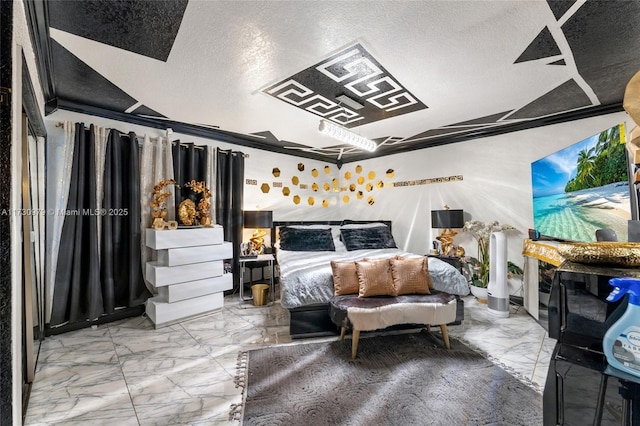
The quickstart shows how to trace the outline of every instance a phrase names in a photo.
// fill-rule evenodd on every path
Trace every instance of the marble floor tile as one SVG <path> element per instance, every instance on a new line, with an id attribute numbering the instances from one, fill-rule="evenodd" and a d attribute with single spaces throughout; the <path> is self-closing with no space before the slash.
<path id="1" fill-rule="evenodd" d="M 115 424 L 119 426 L 136 425 L 239 425 L 239 421 L 229 419 L 231 405 L 241 403 L 241 389 L 234 382 L 239 354 L 244 351 L 275 345 L 292 345 L 310 342 L 329 342 L 337 340 L 338 336 L 292 340 L 288 332 L 289 312 L 277 303 L 256 307 L 250 302 L 240 302 L 238 295 L 226 296 L 224 307 L 213 313 L 158 329 L 144 316 L 122 320 L 92 329 L 86 329 L 48 338 L 43 343 L 25 425 L 87 425 Z M 449 326 L 449 333 L 482 352 L 496 362 L 543 387 L 554 342 L 524 309 L 513 309 L 508 318 L 495 318 L 471 296 L 465 299 L 465 320 L 460 326 Z M 361 337 L 365 338 L 378 334 L 374 332 Z"/>

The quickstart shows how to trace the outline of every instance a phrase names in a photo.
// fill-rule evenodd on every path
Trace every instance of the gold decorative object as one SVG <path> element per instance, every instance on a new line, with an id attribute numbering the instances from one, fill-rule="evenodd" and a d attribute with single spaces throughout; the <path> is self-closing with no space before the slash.
<path id="1" fill-rule="evenodd" d="M 279 168 L 276 167 L 272 169 L 272 173 L 274 177 L 279 177 L 281 173 Z"/>
<path id="2" fill-rule="evenodd" d="M 299 195 L 295 195 L 293 198 L 293 200 L 294 204 L 298 205 L 299 204 L 301 200 Z"/>
<path id="3" fill-rule="evenodd" d="M 384 188 L 384 182 L 381 180 L 376 183 L 377 188 L 380 189 Z"/>
<path id="4" fill-rule="evenodd" d="M 355 169 L 355 171 L 358 175 L 359 174 L 362 172 L 362 167 L 361 165 L 357 165 Z"/>
<path id="5" fill-rule="evenodd" d="M 195 212 L 195 217 L 200 225 L 208 227 L 211 226 L 210 210 L 211 204 L 209 201 L 212 195 L 209 189 L 205 186 L 205 182 L 192 180 L 184 185 L 197 194 L 201 194 L 201 198 L 198 202 L 197 209 Z M 187 215 L 190 214 L 190 206 L 184 206 L 187 211 Z M 184 225 L 192 225 L 195 223 L 187 223 L 183 221 Z M 186 200 L 179 206 L 182 207 Z M 194 204 L 194 211 L 195 209 L 195 203 L 191 202 Z"/>
<path id="6" fill-rule="evenodd" d="M 376 176 L 376 173 L 374 171 L 370 171 L 368 174 L 368 179 L 370 180 L 374 180 Z"/>
<path id="7" fill-rule="evenodd" d="M 560 243 L 558 246 L 558 252 L 561 256 L 570 261 L 579 263 L 592 264 L 611 265 L 627 267 L 636 267 L 640 266 L 640 243 L 614 242 L 595 242 L 591 243 Z"/>
<path id="8" fill-rule="evenodd" d="M 289 196 L 290 194 L 290 189 L 288 187 L 284 187 L 282 191 L 283 195 L 285 196 Z"/>
<path id="9" fill-rule="evenodd" d="M 356 197 L 357 195 L 357 199 L 362 199 L 364 195 L 362 191 L 358 191 Z"/>
<path id="10" fill-rule="evenodd" d="M 334 178 L 332 181 L 332 183 L 333 187 L 337 187 L 339 186 L 339 182 L 337 178 Z"/>
<path id="11" fill-rule="evenodd" d="M 373 196 L 369 196 L 367 199 L 367 203 L 370 205 L 373 205 L 375 202 L 375 200 Z"/>
<path id="12" fill-rule="evenodd" d="M 328 200 L 323 200 L 322 202 L 322 206 L 323 208 L 327 208 L 329 205 L 329 204 Z"/>
<path id="13" fill-rule="evenodd" d="M 298 163 L 297 167 L 300 172 L 304 171 L 305 167 L 303 163 Z"/>
<path id="14" fill-rule="evenodd" d="M 343 198 L 343 203 L 345 203 L 345 204 L 349 202 L 350 200 L 349 196 L 348 195 L 344 195 Z"/>
<path id="15" fill-rule="evenodd" d="M 261 191 L 264 193 L 268 193 L 270 191 L 270 187 L 269 184 L 265 183 L 264 182 L 261 186 Z"/>
<path id="16" fill-rule="evenodd" d="M 386 172 L 386 176 L 389 178 L 392 178 L 393 177 L 395 173 L 393 169 L 388 169 Z"/>
<path id="17" fill-rule="evenodd" d="M 330 187 L 329 183 L 324 183 L 323 187 L 324 191 L 330 191 L 331 187 Z"/>
<path id="18" fill-rule="evenodd" d="M 312 169 L 311 173 L 313 177 L 318 177 L 319 174 L 317 169 L 313 168 L 315 169 Z"/>
<path id="19" fill-rule="evenodd" d="M 330 165 L 329 167 L 328 165 L 324 167 L 324 170 L 325 174 L 330 174 L 331 170 Z"/>
<path id="20" fill-rule="evenodd" d="M 315 200 L 314 197 L 310 196 L 312 197 L 308 197 L 308 203 L 311 207 L 312 206 L 315 204 Z"/>
<path id="21" fill-rule="evenodd" d="M 373 184 L 369 183 L 366 185 L 366 189 L 369 193 L 370 192 L 373 190 Z"/>
<path id="22" fill-rule="evenodd" d="M 311 187 L 314 192 L 317 192 L 319 188 L 317 183 L 313 183 Z"/>
<path id="23" fill-rule="evenodd" d="M 291 180 L 292 180 L 292 184 L 294 185 L 298 185 L 299 183 L 299 178 L 297 176 L 293 176 Z"/>
<path id="24" fill-rule="evenodd" d="M 355 192 L 356 188 L 356 185 L 355 184 L 351 184 L 349 185 L 349 189 L 351 192 Z"/>
<path id="25" fill-rule="evenodd" d="M 152 195 L 153 199 L 150 203 L 152 220 L 151 226 L 157 230 L 161 230 L 166 227 L 171 230 L 177 229 L 178 223 L 175 221 L 170 221 L 166 222 L 165 219 L 167 215 L 167 210 L 166 201 L 171 195 L 170 191 L 163 192 L 164 188 L 170 185 L 175 185 L 175 180 L 162 180 L 153 188 Z"/>
<path id="26" fill-rule="evenodd" d="M 344 176 L 345 180 L 347 180 L 351 179 L 352 175 L 351 172 L 347 171 Z"/>
<path id="27" fill-rule="evenodd" d="M 358 177 L 357 182 L 360 186 L 361 185 L 364 183 L 365 179 L 363 176 L 359 176 L 361 177 Z"/>
<path id="28" fill-rule="evenodd" d="M 178 211 L 178 216 L 182 224 L 189 226 L 191 226 L 195 224 L 196 215 L 196 211 L 195 204 L 192 200 L 187 198 L 180 203 Z"/>

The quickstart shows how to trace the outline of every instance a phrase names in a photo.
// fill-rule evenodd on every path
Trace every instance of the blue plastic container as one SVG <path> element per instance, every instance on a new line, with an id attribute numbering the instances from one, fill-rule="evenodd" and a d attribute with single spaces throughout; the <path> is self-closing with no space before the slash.
<path id="1" fill-rule="evenodd" d="M 624 313 L 606 332 L 603 339 L 603 349 L 608 362 L 611 366 L 627 373 L 640 377 L 640 279 L 626 278 L 613 278 L 608 282 L 616 288 L 608 296 L 607 301 L 614 302 L 620 300 L 625 294 L 629 294 L 629 301 L 628 306 Z"/>

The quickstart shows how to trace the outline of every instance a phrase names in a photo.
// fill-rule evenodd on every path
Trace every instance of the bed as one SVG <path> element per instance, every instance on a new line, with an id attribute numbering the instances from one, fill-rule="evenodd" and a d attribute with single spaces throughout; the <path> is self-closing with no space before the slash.
<path id="1" fill-rule="evenodd" d="M 272 234 L 276 236 L 276 256 L 279 272 L 281 305 L 291 313 L 290 332 L 292 338 L 312 337 L 336 334 L 337 329 L 330 319 L 328 302 L 334 294 L 333 276 L 330 261 L 356 261 L 364 258 L 373 259 L 390 258 L 395 256 L 410 257 L 421 257 L 422 255 L 407 252 L 397 248 L 391 232 L 391 221 L 352 221 L 299 222 L 274 222 Z M 462 321 L 464 313 L 463 301 L 459 298 L 469 293 L 468 283 L 459 271 L 451 265 L 436 258 L 428 258 L 429 273 L 435 289 L 456 295 L 458 299 L 458 307 L 456 323 Z"/>

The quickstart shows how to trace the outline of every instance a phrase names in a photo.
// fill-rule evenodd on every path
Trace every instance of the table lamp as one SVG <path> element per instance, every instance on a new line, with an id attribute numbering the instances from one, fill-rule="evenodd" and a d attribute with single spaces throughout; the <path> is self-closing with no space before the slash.
<path id="1" fill-rule="evenodd" d="M 264 237 L 267 233 L 263 228 L 271 229 L 273 222 L 272 211 L 260 210 L 262 211 L 244 211 L 244 228 L 252 228 L 256 230 L 251 236 L 250 240 L 253 245 L 253 249 L 259 254 L 264 253 Z"/>
<path id="2" fill-rule="evenodd" d="M 432 228 L 441 228 L 442 230 L 440 235 L 436 239 L 441 243 L 443 255 L 449 255 L 452 249 L 453 237 L 458 233 L 451 228 L 461 228 L 464 226 L 463 209 L 451 210 L 445 205 L 443 210 L 435 210 L 431 211 L 431 216 Z"/>

